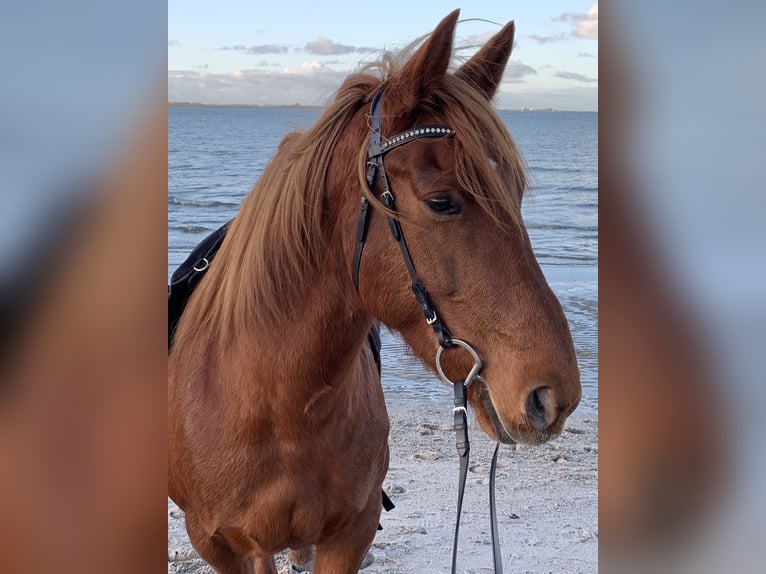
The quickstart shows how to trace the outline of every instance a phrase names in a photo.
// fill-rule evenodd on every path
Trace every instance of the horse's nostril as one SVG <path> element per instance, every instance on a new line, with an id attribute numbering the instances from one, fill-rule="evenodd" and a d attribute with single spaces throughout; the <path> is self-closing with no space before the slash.
<path id="1" fill-rule="evenodd" d="M 528 417 L 533 424 L 541 430 L 547 428 L 556 419 L 556 406 L 552 390 L 547 387 L 539 387 L 531 391 L 528 396 L 526 405 Z"/>

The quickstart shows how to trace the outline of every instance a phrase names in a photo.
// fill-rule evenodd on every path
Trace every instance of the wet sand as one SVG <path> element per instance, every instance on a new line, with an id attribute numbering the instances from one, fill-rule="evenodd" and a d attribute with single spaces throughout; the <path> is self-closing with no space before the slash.
<path id="1" fill-rule="evenodd" d="M 539 447 L 501 446 L 496 481 L 499 531 L 505 572 L 521 573 L 590 574 L 598 571 L 597 476 L 598 444 L 598 412 L 582 408 L 572 414 L 561 437 Z M 441 573 L 450 571 L 457 491 L 458 461 L 452 428 L 451 393 L 445 391 L 444 400 L 398 401 L 389 399 L 391 461 L 384 487 L 396 505 L 395 509 L 381 515 L 382 531 L 378 532 L 370 551 L 372 563 L 362 570 L 363 574 Z M 467 481 L 460 531 L 460 550 L 457 572 L 469 574 L 492 573 L 492 563 L 488 500 L 489 466 L 494 445 L 471 419 L 471 465 Z M 199 559 L 186 537 L 182 512 L 168 500 L 168 572 L 188 574 L 213 573 L 212 569 Z M 280 574 L 290 573 L 290 567 L 283 555 L 278 558 Z"/>

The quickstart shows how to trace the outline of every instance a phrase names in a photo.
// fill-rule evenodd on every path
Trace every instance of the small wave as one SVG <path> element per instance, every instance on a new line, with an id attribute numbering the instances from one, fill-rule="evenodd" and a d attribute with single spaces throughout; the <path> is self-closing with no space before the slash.
<path id="1" fill-rule="evenodd" d="M 570 185 L 559 183 L 545 185 L 537 184 L 532 190 L 532 194 L 544 192 L 561 194 L 561 192 L 572 193 L 582 192 L 585 193 L 598 193 L 598 186 L 596 185 L 591 186 L 587 185 Z"/>
<path id="2" fill-rule="evenodd" d="M 545 172 L 568 173 L 580 173 L 586 171 L 581 168 L 559 167 L 549 167 L 530 165 L 529 168 L 531 172 Z"/>
<path id="3" fill-rule="evenodd" d="M 556 186 L 555 189 L 566 191 L 575 192 L 598 192 L 598 185 L 588 186 L 589 185 L 571 186 L 565 185 L 563 186 Z"/>
<path id="4" fill-rule="evenodd" d="M 183 199 L 173 196 L 168 196 L 168 204 L 171 205 L 190 206 L 195 207 L 237 207 L 238 203 L 231 202 L 212 200 L 207 201 L 201 200 L 195 200 Z"/>
<path id="5" fill-rule="evenodd" d="M 564 230 L 572 230 L 586 232 L 598 232 L 598 226 L 585 224 L 579 225 L 572 225 L 552 223 L 532 222 L 533 223 L 528 222 L 525 226 L 529 229 L 540 230 L 551 230 L 555 231 Z"/>
<path id="6" fill-rule="evenodd" d="M 536 251 L 535 254 L 538 261 L 552 267 L 590 267 L 599 261 L 597 255 L 576 255 L 559 252 L 552 252 Z"/>
<path id="7" fill-rule="evenodd" d="M 187 225 L 183 225 L 179 226 L 175 226 L 171 229 L 185 233 L 196 234 L 203 233 L 211 231 L 211 229 L 207 227 L 203 226 Z"/>

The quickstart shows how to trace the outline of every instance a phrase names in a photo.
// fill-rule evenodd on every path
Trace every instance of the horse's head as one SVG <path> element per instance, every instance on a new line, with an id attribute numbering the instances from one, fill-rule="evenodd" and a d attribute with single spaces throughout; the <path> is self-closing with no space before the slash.
<path id="1" fill-rule="evenodd" d="M 416 139 L 385 155 L 385 167 L 398 216 L 419 280 L 426 289 L 435 308 L 455 338 L 469 342 L 484 362 L 479 379 L 469 387 L 469 399 L 485 432 L 502 442 L 542 443 L 558 435 L 580 399 L 581 389 L 574 347 L 566 319 L 537 262 L 521 218 L 520 207 L 525 185 L 524 165 L 510 137 L 490 103 L 499 84 L 512 50 L 514 27 L 511 21 L 476 54 L 454 72 L 448 72 L 458 11 L 446 17 L 413 56 L 385 79 L 381 104 L 382 137 L 432 123 L 450 127 L 454 136 Z M 405 264 L 386 222 L 383 207 L 377 201 L 361 261 L 359 290 L 364 307 L 374 316 L 400 333 L 424 363 L 435 369 L 436 340 L 412 294 Z M 443 351 L 444 372 L 453 380 L 465 377 L 474 363 L 467 352 L 459 348 Z M 371 197 L 379 199 L 382 189 L 379 177 Z"/>

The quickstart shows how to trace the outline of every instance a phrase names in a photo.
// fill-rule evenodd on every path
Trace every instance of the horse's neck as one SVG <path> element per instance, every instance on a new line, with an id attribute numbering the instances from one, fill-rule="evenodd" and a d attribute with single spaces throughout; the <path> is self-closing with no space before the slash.
<path id="1" fill-rule="evenodd" d="M 335 397 L 339 400 L 363 400 L 372 380 L 370 365 L 361 365 L 360 357 L 373 319 L 364 309 L 352 281 L 348 260 L 353 247 L 358 201 L 348 201 L 348 173 L 355 173 L 353 159 L 357 156 L 350 154 L 351 160 L 339 159 L 333 162 L 328 172 L 326 199 L 337 219 L 328 231 L 328 240 L 323 245 L 325 256 L 319 269 L 301 271 L 303 275 L 289 282 L 294 288 L 290 293 L 290 310 L 277 320 L 252 312 L 240 313 L 236 321 L 247 323 L 245 328 L 237 328 L 234 343 L 206 356 L 218 358 L 212 372 L 226 373 L 223 378 L 236 379 L 235 391 L 243 401 L 252 400 L 254 387 L 257 395 L 267 394 L 270 406 L 277 412 L 293 411 L 316 401 L 318 395 Z M 229 256 L 234 263 L 241 254 L 232 252 Z M 255 278 L 244 277 L 243 281 L 257 282 Z M 226 263 L 226 252 L 220 258 Z"/>
<path id="2" fill-rule="evenodd" d="M 256 318 L 245 341 L 239 341 L 234 352 L 239 355 L 238 360 L 248 371 L 242 375 L 252 378 L 255 385 L 268 394 L 271 407 L 282 410 L 304 409 L 320 395 L 330 395 L 338 400 L 353 399 L 354 394 L 359 392 L 358 379 L 362 377 L 360 358 L 371 320 L 354 301 L 358 300 L 354 293 L 343 293 L 342 282 L 326 270 L 313 278 L 291 317 L 286 317 L 277 324 L 260 324 Z"/>

